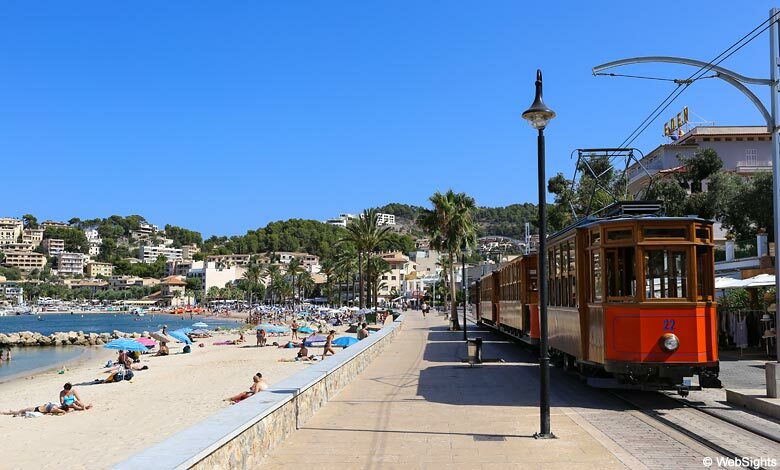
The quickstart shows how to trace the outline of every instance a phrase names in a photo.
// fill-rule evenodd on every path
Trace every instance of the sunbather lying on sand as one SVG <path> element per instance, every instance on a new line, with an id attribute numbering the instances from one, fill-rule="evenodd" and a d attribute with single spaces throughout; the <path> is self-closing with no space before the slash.
<path id="1" fill-rule="evenodd" d="M 36 412 L 44 414 L 52 414 L 59 415 L 64 414 L 67 412 L 58 406 L 53 403 L 49 403 L 41 405 L 34 407 L 29 407 L 14 411 L 15 410 L 10 410 L 0 413 L 4 415 L 21 416 L 28 412 Z"/>

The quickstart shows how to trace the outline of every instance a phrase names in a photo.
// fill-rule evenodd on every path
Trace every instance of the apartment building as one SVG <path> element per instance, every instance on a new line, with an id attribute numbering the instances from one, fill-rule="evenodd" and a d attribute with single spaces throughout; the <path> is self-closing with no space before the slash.
<path id="1" fill-rule="evenodd" d="M 144 263 L 148 264 L 153 263 L 161 256 L 165 257 L 169 261 L 182 261 L 182 249 L 163 245 L 141 245 L 139 248 L 139 259 Z"/>
<path id="2" fill-rule="evenodd" d="M 182 256 L 184 260 L 192 260 L 194 255 L 200 251 L 199 247 L 195 243 L 188 245 L 183 245 L 181 249 L 182 249 Z"/>
<path id="3" fill-rule="evenodd" d="M 23 302 L 23 298 L 24 288 L 12 281 L 8 282 L 2 277 L 0 277 L 0 303 L 4 301 L 13 305 L 21 305 Z"/>
<path id="4" fill-rule="evenodd" d="M 395 226 L 396 224 L 395 215 L 391 214 L 383 213 L 376 213 L 376 221 L 378 226 L 388 225 L 389 226 Z M 363 214 L 361 213 L 359 217 L 362 218 Z"/>
<path id="5" fill-rule="evenodd" d="M 30 251 L 9 250 L 4 252 L 5 258 L 4 264 L 10 267 L 14 267 L 23 271 L 31 271 L 35 269 L 42 269 L 45 267 L 47 260 L 46 256 L 42 254 Z"/>
<path id="6" fill-rule="evenodd" d="M 407 256 L 400 252 L 381 253 L 380 255 L 390 266 L 390 270 L 382 275 L 380 279 L 380 287 L 378 290 L 378 296 L 386 300 L 392 300 L 391 296 L 393 291 L 400 296 L 404 291 L 404 285 L 407 275 L 416 272 L 417 267 L 416 263 L 412 262 Z"/>
<path id="7" fill-rule="evenodd" d="M 113 265 L 109 263 L 97 262 L 89 262 L 86 267 L 86 273 L 89 278 L 97 278 L 98 276 L 107 277 L 111 277 L 113 273 Z"/>
<path id="8" fill-rule="evenodd" d="M 316 265 L 319 265 L 319 257 L 315 255 L 310 254 L 301 252 L 277 252 L 276 254 L 280 263 L 284 264 L 288 264 L 295 258 L 299 259 L 299 260 L 304 267 L 309 268 Z"/>
<path id="9" fill-rule="evenodd" d="M 223 288 L 228 284 L 233 284 L 242 279 L 246 270 L 245 266 L 233 265 L 227 265 L 210 261 L 204 262 L 195 262 L 187 274 L 187 278 L 195 278 L 201 280 L 201 288 L 203 292 L 207 292 L 211 287 Z"/>
<path id="10" fill-rule="evenodd" d="M 19 242 L 20 238 L 22 238 L 23 227 L 23 223 L 20 219 L 10 218 L 0 218 L 0 247 L 10 244 Z"/>
<path id="11" fill-rule="evenodd" d="M 59 275 L 67 276 L 82 275 L 84 274 L 84 270 L 85 258 L 83 254 L 79 253 L 63 252 L 58 257 L 58 261 L 57 270 Z"/>
<path id="12" fill-rule="evenodd" d="M 42 241 L 42 245 L 46 251 L 49 256 L 58 256 L 65 251 L 65 244 L 64 240 L 60 239 L 46 239 Z"/>
<path id="13" fill-rule="evenodd" d="M 194 262 L 190 260 L 186 260 L 180 261 L 167 261 L 164 271 L 164 277 L 175 276 L 187 276 L 188 273 L 193 267 Z M 202 265 L 202 262 L 199 263 Z"/>
<path id="14" fill-rule="evenodd" d="M 120 290 L 128 289 L 132 287 L 140 287 L 144 285 L 144 279 L 136 276 L 122 275 L 120 276 L 110 276 L 108 280 L 109 285 L 111 289 Z"/>
<path id="15" fill-rule="evenodd" d="M 43 240 L 44 229 L 40 228 L 33 229 L 25 228 L 22 234 L 22 241 L 31 245 L 35 248 L 39 246 Z"/>
<path id="16" fill-rule="evenodd" d="M 207 262 L 225 266 L 245 266 L 249 264 L 252 255 L 248 254 L 230 254 L 226 255 L 214 255 L 208 256 L 206 260 Z"/>
<path id="17" fill-rule="evenodd" d="M 1 246 L 0 250 L 5 251 L 33 251 L 34 249 L 33 245 L 28 243 L 11 243 Z"/>
<path id="18" fill-rule="evenodd" d="M 343 227 L 346 227 L 350 220 L 358 218 L 356 215 L 346 213 L 342 213 L 337 217 L 331 218 L 323 222 L 326 224 Z"/>
<path id="19" fill-rule="evenodd" d="M 69 227 L 69 224 L 65 222 L 58 221 L 46 220 L 40 224 L 40 227 L 45 230 L 46 228 L 51 227 L 56 227 L 65 228 Z"/>

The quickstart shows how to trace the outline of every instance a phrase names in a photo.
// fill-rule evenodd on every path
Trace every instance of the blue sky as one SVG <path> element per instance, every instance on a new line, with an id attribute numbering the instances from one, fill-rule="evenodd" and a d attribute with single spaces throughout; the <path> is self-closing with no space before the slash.
<path id="1" fill-rule="evenodd" d="M 185 2 L 13 1 L 0 4 L 0 155 L 3 192 L 0 215 L 36 214 L 41 220 L 140 213 L 154 223 L 183 225 L 210 234 L 238 234 L 280 218 L 323 218 L 389 202 L 424 204 L 432 191 L 450 188 L 472 194 L 480 205 L 494 206 L 536 200 L 535 132 L 519 117 L 532 101 L 535 69 L 544 69 L 545 100 L 559 115 L 548 128 L 548 177 L 557 171 L 572 172 L 571 151 L 578 147 L 616 147 L 673 87 L 670 83 L 591 76 L 591 66 L 619 58 L 640 55 L 677 55 L 709 60 L 768 16 L 770 1 L 611 2 L 429 1 L 280 1 Z M 700 80 L 663 114 L 667 119 L 687 104 L 694 116 L 722 125 L 761 124 L 761 117 L 741 94 L 719 80 Z M 768 37 L 766 33 L 721 65 L 752 76 L 768 76 Z M 685 78 L 694 70 L 668 64 L 626 67 L 622 72 Z M 657 121 L 633 145 L 647 152 L 662 142 L 662 120 Z M 755 89 L 763 99 L 769 92 Z"/>

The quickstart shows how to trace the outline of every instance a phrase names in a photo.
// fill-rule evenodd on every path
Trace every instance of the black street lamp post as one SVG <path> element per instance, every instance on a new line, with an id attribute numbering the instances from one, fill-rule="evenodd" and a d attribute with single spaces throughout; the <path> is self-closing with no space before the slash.
<path id="1" fill-rule="evenodd" d="M 467 291 L 468 287 L 467 284 L 466 269 L 465 258 L 468 246 L 464 245 L 462 250 L 462 254 L 461 258 L 462 262 L 462 279 L 463 301 L 463 337 L 464 341 L 468 341 L 467 332 L 467 321 L 466 317 L 467 311 Z"/>
<path id="2" fill-rule="evenodd" d="M 535 100 L 529 109 L 522 113 L 522 117 L 527 120 L 532 127 L 538 130 L 538 180 L 539 226 L 538 267 L 540 331 L 540 432 L 535 434 L 535 438 L 544 439 L 555 438 L 550 429 L 549 364 L 547 302 L 546 226 L 546 187 L 545 164 L 545 143 L 544 130 L 551 119 L 555 117 L 555 112 L 545 105 L 542 98 L 542 71 L 537 69 Z"/>

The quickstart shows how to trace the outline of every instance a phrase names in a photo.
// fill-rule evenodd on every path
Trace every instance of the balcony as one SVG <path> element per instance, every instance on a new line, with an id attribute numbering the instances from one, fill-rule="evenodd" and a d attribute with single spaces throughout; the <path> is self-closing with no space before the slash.
<path id="1" fill-rule="evenodd" d="M 739 173 L 753 173 L 761 171 L 772 171 L 772 161 L 750 160 L 745 161 L 740 161 L 737 163 L 736 170 Z"/>

